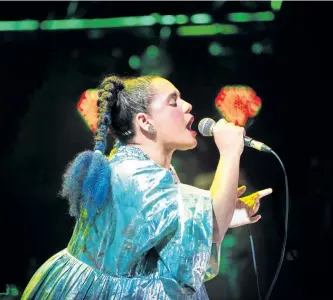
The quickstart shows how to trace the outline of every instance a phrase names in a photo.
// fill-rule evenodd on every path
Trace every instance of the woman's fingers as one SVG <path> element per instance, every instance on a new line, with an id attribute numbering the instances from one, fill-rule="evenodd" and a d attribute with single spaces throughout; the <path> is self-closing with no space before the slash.
<path id="1" fill-rule="evenodd" d="M 258 222 L 261 218 L 261 215 L 258 215 L 253 217 L 249 220 L 251 220 L 251 224 Z"/>
<path id="2" fill-rule="evenodd" d="M 268 188 L 257 192 L 260 199 L 261 198 L 269 195 L 273 192 L 272 188 Z"/>
<path id="3" fill-rule="evenodd" d="M 237 198 L 241 196 L 246 190 L 246 186 L 244 185 L 240 187 L 237 189 Z"/>

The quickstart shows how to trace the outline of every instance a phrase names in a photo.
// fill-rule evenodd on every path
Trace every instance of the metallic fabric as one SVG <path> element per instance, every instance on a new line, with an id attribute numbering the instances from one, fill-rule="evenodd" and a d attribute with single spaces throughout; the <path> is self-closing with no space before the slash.
<path id="1" fill-rule="evenodd" d="M 121 146 L 110 160 L 112 197 L 96 210 L 92 205 L 82 206 L 80 215 L 67 248 L 52 257 L 38 269 L 25 290 L 22 299 L 155 299 L 159 300 L 170 299 L 208 299 L 203 282 L 217 276 L 220 245 L 212 244 L 213 224 L 212 204 L 209 192 L 179 183 L 174 169 L 162 168 L 137 147 Z"/>

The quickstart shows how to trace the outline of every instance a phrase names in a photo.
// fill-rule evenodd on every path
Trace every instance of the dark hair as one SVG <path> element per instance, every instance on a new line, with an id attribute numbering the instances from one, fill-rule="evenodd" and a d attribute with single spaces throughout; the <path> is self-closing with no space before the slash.
<path id="1" fill-rule="evenodd" d="M 152 80 L 157 77 L 151 76 L 145 76 L 133 78 L 120 79 L 119 77 L 112 76 L 107 78 L 102 81 L 99 101 L 103 106 L 103 103 L 108 102 L 111 121 L 110 127 L 112 135 L 122 143 L 126 144 L 134 137 L 135 133 L 133 123 L 133 119 L 135 115 L 141 112 L 147 113 L 150 105 L 153 92 L 152 88 L 150 87 Z"/>
<path id="2" fill-rule="evenodd" d="M 115 76 L 104 78 L 100 86 L 98 105 L 98 125 L 95 136 L 95 141 L 94 152 L 90 150 L 80 153 L 76 157 L 68 166 L 63 176 L 63 181 L 60 195 L 69 201 L 69 215 L 79 218 L 82 206 L 84 203 L 87 209 L 89 218 L 92 218 L 110 194 L 111 190 L 110 185 L 110 170 L 107 157 L 104 156 L 106 145 L 107 135 L 110 129 L 111 134 L 122 144 L 126 144 L 132 140 L 135 135 L 133 120 L 136 114 L 140 112 L 148 113 L 153 93 L 151 83 L 155 76 L 146 76 L 130 78 L 122 78 Z"/>

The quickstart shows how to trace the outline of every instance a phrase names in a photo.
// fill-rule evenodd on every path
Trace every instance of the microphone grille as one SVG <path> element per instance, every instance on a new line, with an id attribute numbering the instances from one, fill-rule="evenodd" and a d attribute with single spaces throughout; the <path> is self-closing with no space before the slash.
<path id="1" fill-rule="evenodd" d="M 198 128 L 199 132 L 204 136 L 212 136 L 213 134 L 212 130 L 216 122 L 213 119 L 209 118 L 203 118 L 199 123 Z"/>

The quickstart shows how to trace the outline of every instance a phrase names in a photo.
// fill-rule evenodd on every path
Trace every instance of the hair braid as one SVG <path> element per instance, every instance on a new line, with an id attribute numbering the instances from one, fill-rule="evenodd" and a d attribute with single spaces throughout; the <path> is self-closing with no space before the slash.
<path id="1" fill-rule="evenodd" d="M 113 104 L 117 102 L 118 95 L 120 91 L 124 89 L 124 85 L 118 78 L 113 76 L 108 78 L 102 82 L 101 86 L 102 90 L 99 92 L 98 109 L 98 115 L 99 117 L 98 122 L 98 126 L 95 137 L 95 145 L 94 149 L 104 153 L 106 146 L 106 140 L 108 133 L 108 129 L 111 123 L 111 111 Z"/>

